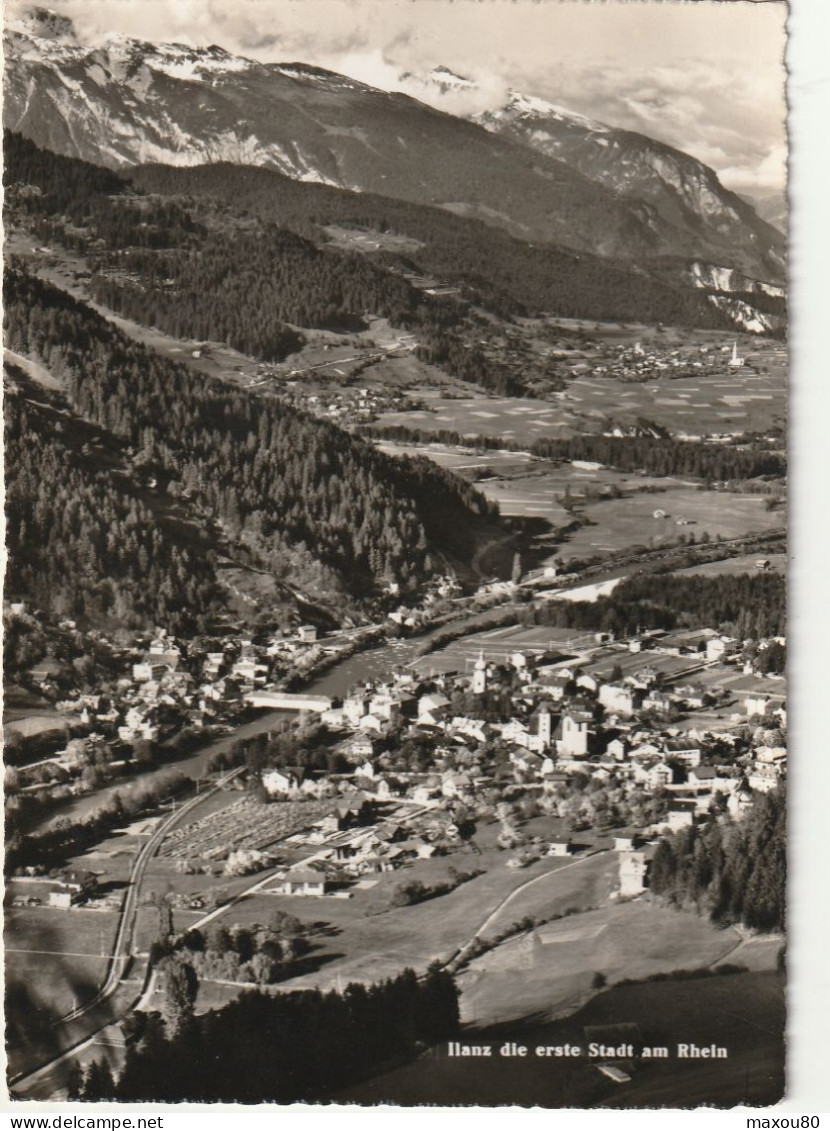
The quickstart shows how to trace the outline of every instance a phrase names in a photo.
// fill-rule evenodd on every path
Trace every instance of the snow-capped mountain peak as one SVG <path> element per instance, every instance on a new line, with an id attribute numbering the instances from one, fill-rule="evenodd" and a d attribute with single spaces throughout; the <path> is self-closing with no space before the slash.
<path id="1" fill-rule="evenodd" d="M 644 137 L 586 119 L 540 97 L 509 93 L 500 81 L 474 81 L 441 66 L 403 86 L 414 98 L 373 88 L 347 76 L 299 62 L 262 63 L 232 55 L 221 48 L 159 43 L 109 35 L 93 45 L 79 43 L 69 22 L 41 8 L 7 25 L 3 120 L 7 127 L 54 151 L 116 168 L 147 162 L 187 165 L 223 162 L 269 166 L 291 178 L 447 207 L 528 238 L 625 258 L 670 255 L 731 266 L 761 281 L 779 282 L 783 238 L 761 222 L 747 204 L 725 192 L 713 172 L 694 159 Z M 501 108 L 474 115 L 473 105 Z"/>
<path id="2" fill-rule="evenodd" d="M 727 247 L 735 266 L 762 280 L 773 281 L 781 278 L 783 246 L 780 234 L 764 222 L 745 201 L 723 187 L 715 171 L 697 159 L 645 135 L 601 123 L 536 96 L 511 91 L 502 106 L 473 115 L 473 120 L 488 130 L 525 145 L 572 168 L 620 196 L 649 205 L 665 222 L 695 234 L 707 257 Z"/>
<path id="3" fill-rule="evenodd" d="M 504 106 L 489 113 L 489 117 L 496 119 L 506 117 L 531 115 L 537 119 L 550 119 L 562 123 L 575 125 L 595 133 L 610 133 L 610 127 L 596 120 L 589 118 L 539 97 L 525 94 L 511 90 L 507 101 Z"/>
<path id="4" fill-rule="evenodd" d="M 73 23 L 70 19 L 49 9 L 38 6 L 33 6 L 23 10 L 16 16 L 6 18 L 5 27 L 7 31 L 49 41 L 61 41 L 76 46 L 78 45 Z"/>
<path id="5" fill-rule="evenodd" d="M 398 80 L 404 89 L 434 104 L 435 97 L 475 92 L 479 88 L 475 80 L 459 75 L 446 66 L 438 65 L 427 72 L 418 74 L 408 71 L 401 73 Z"/>

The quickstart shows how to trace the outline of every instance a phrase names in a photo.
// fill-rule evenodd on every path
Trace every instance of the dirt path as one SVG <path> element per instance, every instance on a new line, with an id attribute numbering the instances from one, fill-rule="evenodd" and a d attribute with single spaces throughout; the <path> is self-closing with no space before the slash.
<path id="1" fill-rule="evenodd" d="M 457 967 L 467 953 L 481 937 L 483 933 L 504 909 L 519 895 L 540 881 L 547 880 L 581 864 L 587 860 L 608 853 L 611 849 L 600 849 L 586 854 L 579 859 L 554 870 L 549 871 L 528 880 L 510 892 L 493 908 L 468 941 L 461 946 L 450 958 L 446 964 L 447 967 Z"/>

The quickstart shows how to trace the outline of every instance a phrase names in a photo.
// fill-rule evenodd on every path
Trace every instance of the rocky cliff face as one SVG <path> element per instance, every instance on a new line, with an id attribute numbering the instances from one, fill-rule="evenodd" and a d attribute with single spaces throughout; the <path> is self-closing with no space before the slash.
<path id="1" fill-rule="evenodd" d="M 477 115 L 475 119 L 488 130 L 521 142 L 546 155 L 564 163 L 625 198 L 647 202 L 665 222 L 695 238 L 703 258 L 727 259 L 731 265 L 760 280 L 779 281 L 783 278 L 785 245 L 782 234 L 762 219 L 744 199 L 724 188 L 713 170 L 691 156 L 642 135 L 606 126 L 539 99 L 513 93 L 503 107 Z"/>

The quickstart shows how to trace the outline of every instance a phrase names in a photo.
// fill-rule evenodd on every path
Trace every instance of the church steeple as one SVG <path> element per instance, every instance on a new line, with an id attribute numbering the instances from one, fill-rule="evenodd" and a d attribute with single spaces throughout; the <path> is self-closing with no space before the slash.
<path id="1" fill-rule="evenodd" d="M 472 686 L 473 693 L 477 694 L 481 694 L 486 690 L 487 678 L 487 666 L 483 656 L 483 648 L 478 659 L 475 663 Z"/>

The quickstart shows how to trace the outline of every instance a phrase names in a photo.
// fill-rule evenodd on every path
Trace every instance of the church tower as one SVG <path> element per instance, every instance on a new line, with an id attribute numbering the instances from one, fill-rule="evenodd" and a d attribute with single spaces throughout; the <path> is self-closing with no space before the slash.
<path id="1" fill-rule="evenodd" d="M 481 651 L 479 658 L 475 664 L 472 685 L 472 690 L 474 694 L 482 694 L 486 690 L 487 680 L 486 662 L 483 657 L 483 651 Z"/>

